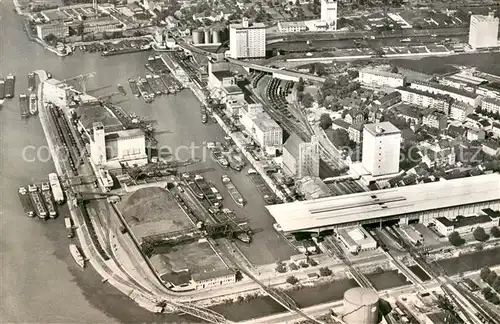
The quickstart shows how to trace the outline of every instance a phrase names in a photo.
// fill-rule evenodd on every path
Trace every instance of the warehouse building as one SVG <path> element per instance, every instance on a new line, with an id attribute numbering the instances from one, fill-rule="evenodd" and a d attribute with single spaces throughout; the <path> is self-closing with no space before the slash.
<path id="1" fill-rule="evenodd" d="M 452 218 L 458 215 L 473 215 L 479 213 L 482 209 L 489 208 L 496 210 L 500 210 L 500 173 L 489 174 L 470 177 L 381 190 L 323 198 L 311 201 L 299 201 L 285 204 L 265 206 L 283 231 L 288 233 L 301 231 L 318 232 L 361 224 L 370 224 L 393 220 L 398 220 L 402 224 L 416 221 L 427 225 L 434 222 L 437 217 L 447 217 Z"/>
<path id="2" fill-rule="evenodd" d="M 197 274 L 192 275 L 192 280 L 197 290 L 198 289 L 204 289 L 222 285 L 227 284 L 236 283 L 236 274 L 234 271 L 227 269 L 222 270 Z"/>
<path id="3" fill-rule="evenodd" d="M 354 226 L 356 227 L 341 228 L 337 230 L 338 237 L 340 241 L 346 248 L 351 254 L 356 254 L 362 251 L 373 250 L 377 248 L 377 242 L 373 238 L 363 227 L 359 226 Z"/>
<path id="4" fill-rule="evenodd" d="M 456 231 L 460 234 L 464 234 L 473 232 L 477 227 L 482 227 L 487 231 L 491 228 L 498 225 L 498 218 L 492 218 L 488 215 L 480 214 L 482 215 L 467 216 L 457 216 L 454 218 L 440 217 L 436 218 L 435 223 L 435 227 L 438 232 L 443 236 L 447 236 Z"/>

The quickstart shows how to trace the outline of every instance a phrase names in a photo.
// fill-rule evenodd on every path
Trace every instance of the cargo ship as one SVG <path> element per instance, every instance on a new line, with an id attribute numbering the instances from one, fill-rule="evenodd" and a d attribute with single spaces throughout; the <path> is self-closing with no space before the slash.
<path id="1" fill-rule="evenodd" d="M 46 207 L 48 211 L 49 217 L 53 219 L 57 217 L 57 212 L 54 205 L 54 201 L 51 193 L 51 189 L 49 183 L 42 183 L 41 188 L 42 196 L 44 200 L 45 204 Z"/>
<path id="2" fill-rule="evenodd" d="M 21 117 L 28 117 L 29 115 L 29 104 L 27 95 L 23 93 L 22 92 L 19 96 L 19 105 L 20 109 Z"/>
<path id="3" fill-rule="evenodd" d="M 32 203 L 35 209 L 36 213 L 41 219 L 45 219 L 47 216 L 47 211 L 42 200 L 40 193 L 37 186 L 33 184 L 34 185 L 29 185 L 28 189 Z"/>
<path id="4" fill-rule="evenodd" d="M 123 86 L 119 84 L 118 83 L 117 88 L 118 90 L 122 96 L 126 96 L 126 92 Z"/>
<path id="5" fill-rule="evenodd" d="M 137 85 L 137 81 L 134 79 L 130 78 L 129 80 L 128 78 L 129 86 L 133 95 L 137 98 L 138 98 L 142 95 L 141 94 Z"/>
<path id="6" fill-rule="evenodd" d="M 2 78 L 0 78 L 0 100 L 6 99 L 5 98 L 5 80 Z"/>
<path id="7" fill-rule="evenodd" d="M 162 80 L 159 75 L 153 75 L 153 79 L 155 84 L 157 88 L 157 95 L 165 94 L 165 92 L 168 92 L 168 89 L 164 84 Z"/>
<path id="8" fill-rule="evenodd" d="M 15 87 L 15 76 L 11 74 L 10 74 L 6 77 L 5 86 L 5 98 L 12 98 L 14 97 Z"/>
<path id="9" fill-rule="evenodd" d="M 66 231 L 68 239 L 69 238 L 73 238 L 74 236 L 73 228 L 72 225 L 71 218 L 67 217 L 64 219 Z"/>
<path id="10" fill-rule="evenodd" d="M 204 178 L 204 177 L 200 175 L 196 175 L 194 181 L 198 187 L 199 189 L 203 194 L 204 198 L 214 207 L 220 207 L 221 205 L 220 201 L 217 196 L 217 193 L 213 192 L 212 188 Z"/>
<path id="11" fill-rule="evenodd" d="M 85 259 L 82 255 L 78 247 L 74 244 L 70 244 L 69 246 L 70 252 L 76 263 L 82 268 L 86 267 L 85 266 Z"/>
<path id="12" fill-rule="evenodd" d="M 36 81 L 34 72 L 30 72 L 28 75 L 28 90 L 30 91 L 34 91 L 36 86 Z"/>
<path id="13" fill-rule="evenodd" d="M 148 74 L 146 77 L 147 82 L 149 85 L 151 89 L 151 93 L 155 95 L 156 96 L 161 95 L 162 93 L 161 89 L 158 88 L 158 85 L 153 77 L 153 76 Z"/>
<path id="14" fill-rule="evenodd" d="M 222 181 L 224 185 L 227 189 L 231 197 L 235 202 L 237 204 L 242 207 L 244 206 L 246 202 L 241 194 L 234 185 L 228 175 L 222 175 Z"/>
<path id="15" fill-rule="evenodd" d="M 213 157 L 221 167 L 227 168 L 229 165 L 229 163 L 225 156 L 222 153 L 218 148 L 216 148 L 212 150 L 212 155 Z"/>
<path id="16" fill-rule="evenodd" d="M 19 198 L 23 207 L 24 211 L 28 217 L 34 217 L 35 213 L 32 202 L 28 193 L 28 190 L 24 187 L 20 187 L 18 191 Z"/>
<path id="17" fill-rule="evenodd" d="M 36 94 L 34 93 L 33 92 L 30 96 L 29 101 L 29 111 L 31 115 L 36 115 L 38 112 L 38 99 Z"/>
<path id="18" fill-rule="evenodd" d="M 147 84 L 143 83 L 143 79 L 139 78 L 139 79 L 137 82 L 137 84 L 138 90 L 143 99 L 146 103 L 149 103 L 153 101 L 153 98 L 147 90 L 146 87 Z"/>
<path id="19" fill-rule="evenodd" d="M 60 184 L 58 177 L 56 173 L 52 173 L 48 175 L 49 179 L 49 182 L 55 202 L 59 204 L 63 204 L 64 202 L 64 195 L 62 190 Z"/>

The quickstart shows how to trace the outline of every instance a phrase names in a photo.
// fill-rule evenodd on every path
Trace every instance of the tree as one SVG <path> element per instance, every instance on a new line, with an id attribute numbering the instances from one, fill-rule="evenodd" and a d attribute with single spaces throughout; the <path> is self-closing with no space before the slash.
<path id="1" fill-rule="evenodd" d="M 295 271 L 299 269 L 299 268 L 296 264 L 292 262 L 292 263 L 289 264 L 289 266 L 290 270 Z"/>
<path id="2" fill-rule="evenodd" d="M 393 66 L 391 70 L 392 73 L 398 73 L 399 71 L 399 70 L 397 66 Z"/>
<path id="3" fill-rule="evenodd" d="M 346 147 L 350 145 L 349 133 L 344 129 L 336 129 L 331 133 L 331 137 L 329 137 L 329 138 L 334 145 L 338 148 Z"/>
<path id="4" fill-rule="evenodd" d="M 480 276 L 483 281 L 486 281 L 486 278 L 490 275 L 491 271 L 488 267 L 486 267 L 482 269 L 480 273 Z"/>
<path id="5" fill-rule="evenodd" d="M 298 283 L 300 281 L 294 276 L 289 276 L 286 280 L 286 282 L 292 285 L 294 285 Z"/>
<path id="6" fill-rule="evenodd" d="M 496 273 L 497 272 L 492 271 L 491 272 L 486 279 L 485 282 L 489 284 L 490 285 L 491 285 L 496 281 L 498 277 Z"/>
<path id="7" fill-rule="evenodd" d="M 456 232 L 452 232 L 448 237 L 449 242 L 454 246 L 459 246 L 464 244 L 465 242 L 465 240 L 461 237 L 459 233 L 455 231 Z"/>
<path id="8" fill-rule="evenodd" d="M 306 93 L 302 96 L 301 101 L 301 102 L 305 108 L 309 108 L 313 106 L 314 100 L 313 96 L 309 93 Z"/>
<path id="9" fill-rule="evenodd" d="M 320 270 L 319 271 L 320 275 L 324 277 L 329 276 L 333 273 L 332 272 L 328 267 L 322 267 L 318 269 Z"/>
<path id="10" fill-rule="evenodd" d="M 298 82 L 297 85 L 297 91 L 301 92 L 304 91 L 304 81 L 302 77 L 300 77 Z"/>
<path id="11" fill-rule="evenodd" d="M 332 120 L 329 114 L 328 114 L 325 113 L 320 116 L 319 125 L 321 128 L 325 130 L 330 128 L 332 125 Z"/>
<path id="12" fill-rule="evenodd" d="M 491 228 L 490 232 L 491 236 L 493 236 L 495 238 L 500 238 L 500 229 L 496 226 L 495 226 Z"/>
<path id="13" fill-rule="evenodd" d="M 489 239 L 489 235 L 485 232 L 484 228 L 480 227 L 478 227 L 473 231 L 473 235 L 476 240 L 483 242 L 488 240 Z"/>
<path id="14" fill-rule="evenodd" d="M 303 268 L 308 268 L 309 266 L 309 264 L 303 261 L 298 264 Z"/>
<path id="15" fill-rule="evenodd" d="M 287 271 L 286 266 L 283 262 L 279 261 L 277 263 L 276 272 L 281 273 L 285 273 Z"/>
<path id="16" fill-rule="evenodd" d="M 316 266 L 319 264 L 312 258 L 308 257 L 307 260 L 308 264 L 312 267 Z"/>

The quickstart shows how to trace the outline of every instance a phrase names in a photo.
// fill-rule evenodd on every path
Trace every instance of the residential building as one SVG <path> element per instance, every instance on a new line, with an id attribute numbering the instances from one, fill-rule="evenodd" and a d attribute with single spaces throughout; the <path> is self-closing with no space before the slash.
<path id="1" fill-rule="evenodd" d="M 467 116 L 473 113 L 474 111 L 474 107 L 470 105 L 464 103 L 458 102 L 454 101 L 456 102 L 453 102 L 450 108 L 450 111 L 449 118 L 460 121 L 464 122 L 466 120 Z"/>
<path id="2" fill-rule="evenodd" d="M 405 77 L 399 74 L 385 71 L 378 69 L 369 68 L 365 68 L 360 70 L 359 77 L 359 82 L 366 85 L 382 87 L 387 87 L 396 88 L 404 86 L 405 82 Z"/>
<path id="3" fill-rule="evenodd" d="M 436 94 L 447 95 L 456 100 L 457 101 L 471 105 L 475 108 L 481 103 L 481 98 L 478 94 L 461 89 L 457 89 L 453 87 L 444 85 L 435 82 L 415 81 L 410 84 L 410 88 L 430 92 Z"/>
<path id="4" fill-rule="evenodd" d="M 327 29 L 335 30 L 337 29 L 338 9 L 338 4 L 337 0 L 321 0 L 321 21 L 327 24 L 328 25 Z"/>
<path id="5" fill-rule="evenodd" d="M 319 177 L 319 160 L 320 160 L 318 139 L 315 135 L 311 137 L 311 142 L 304 142 L 297 134 L 292 133 L 283 146 L 283 156 L 282 154 L 283 171 L 289 176 L 299 178 L 299 179 L 308 176 L 315 177 Z"/>
<path id="6" fill-rule="evenodd" d="M 401 133 L 399 129 L 389 122 L 383 122 L 381 123 L 364 125 L 362 151 L 362 164 L 364 168 L 374 176 L 390 174 L 399 172 L 399 164 L 401 137 Z"/>
<path id="7" fill-rule="evenodd" d="M 441 111 L 448 115 L 449 111 L 451 97 L 432 93 L 427 91 L 423 91 L 415 89 L 408 87 L 399 87 L 395 90 L 401 94 L 401 99 L 402 101 L 410 104 L 417 105 L 424 108 L 433 108 Z"/>
<path id="8" fill-rule="evenodd" d="M 281 32 L 285 33 L 304 32 L 308 29 L 306 25 L 303 21 L 299 21 L 283 22 L 279 21 L 281 22 L 278 22 L 278 30 Z"/>
<path id="9" fill-rule="evenodd" d="M 234 271 L 227 269 L 218 271 L 210 272 L 192 275 L 192 280 L 196 287 L 196 289 L 203 289 L 221 285 L 235 283 L 236 281 L 236 274 Z"/>
<path id="10" fill-rule="evenodd" d="M 355 124 L 351 124 L 348 129 L 349 137 L 350 140 L 355 142 L 359 144 L 360 142 L 361 144 L 362 138 L 363 125 L 362 123 L 359 123 Z"/>
<path id="11" fill-rule="evenodd" d="M 426 164 L 428 168 L 435 168 L 444 167 L 455 164 L 456 160 L 456 156 L 455 151 L 453 147 L 442 148 L 427 148 L 419 152 L 422 157 L 422 162 Z"/>
<path id="12" fill-rule="evenodd" d="M 437 129 L 441 131 L 447 127 L 447 118 L 445 114 L 439 111 L 432 111 L 431 113 L 424 115 L 422 122 L 422 124 L 428 126 L 428 127 Z"/>
<path id="13" fill-rule="evenodd" d="M 412 125 L 419 125 L 421 122 L 422 114 L 421 109 L 404 104 L 403 104 L 396 106 L 395 111 L 397 111 L 397 116 L 403 118 L 408 123 Z"/>
<path id="14" fill-rule="evenodd" d="M 457 139 L 461 139 L 465 138 L 467 131 L 467 129 L 461 126 L 449 125 L 446 131 L 446 134 L 451 137 Z"/>
<path id="15" fill-rule="evenodd" d="M 401 95 L 398 91 L 394 91 L 374 101 L 374 103 L 383 108 L 389 107 L 401 101 Z"/>
<path id="16" fill-rule="evenodd" d="M 500 156 L 500 143 L 499 143 L 496 141 L 490 141 L 482 144 L 482 150 L 484 153 L 494 157 L 496 157 Z"/>
<path id="17" fill-rule="evenodd" d="M 498 219 L 493 219 L 487 215 L 461 216 L 460 215 L 455 218 L 439 217 L 435 218 L 435 228 L 441 235 L 446 236 L 450 235 L 454 230 L 460 234 L 464 234 L 473 232 L 477 227 L 481 227 L 488 231 L 492 227 L 498 224 Z"/>
<path id="18" fill-rule="evenodd" d="M 334 119 L 332 122 L 332 129 L 343 129 L 347 131 L 350 125 L 351 124 L 342 119 Z"/>
<path id="19" fill-rule="evenodd" d="M 373 250 L 377 248 L 377 243 L 369 233 L 361 226 L 351 227 L 341 228 L 336 230 L 341 243 L 345 246 L 350 253 L 356 254 L 362 251 Z"/>
<path id="20" fill-rule="evenodd" d="M 474 128 L 469 128 L 467 131 L 467 140 L 472 141 L 481 141 L 485 139 L 485 131 L 479 128 L 473 127 Z"/>
<path id="21" fill-rule="evenodd" d="M 494 47 L 498 46 L 498 38 L 499 18 L 495 18 L 491 12 L 489 16 L 481 15 L 471 15 L 470 21 L 469 34 L 469 45 L 474 49 L 483 48 Z"/>
<path id="22" fill-rule="evenodd" d="M 494 138 L 500 138 L 500 123 L 496 122 L 495 121 L 492 125 L 491 131 L 493 135 Z"/>
<path id="23" fill-rule="evenodd" d="M 38 38 L 42 40 L 47 36 L 51 34 L 57 37 L 58 38 L 63 38 L 69 36 L 69 26 L 61 23 L 55 23 L 51 24 L 46 24 L 36 25 L 37 34 Z"/>
<path id="24" fill-rule="evenodd" d="M 364 122 L 365 121 L 365 117 L 363 113 L 360 109 L 350 109 L 346 114 L 343 120 L 349 124 L 359 124 Z"/>
<path id="25" fill-rule="evenodd" d="M 241 24 L 230 24 L 230 55 L 233 59 L 248 58 L 261 58 L 266 56 L 266 26 L 262 23 L 258 23 L 250 24 L 248 20 L 244 18 Z"/>
<path id="26" fill-rule="evenodd" d="M 484 97 L 482 100 L 481 106 L 481 110 L 484 111 L 495 114 L 500 114 L 500 99 L 491 97 Z"/>

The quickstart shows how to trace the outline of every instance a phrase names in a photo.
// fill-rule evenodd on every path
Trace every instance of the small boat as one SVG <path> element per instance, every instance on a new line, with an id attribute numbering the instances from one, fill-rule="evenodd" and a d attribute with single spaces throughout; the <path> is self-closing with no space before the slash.
<path id="1" fill-rule="evenodd" d="M 70 252 L 75 261 L 80 267 L 84 268 L 85 266 L 85 259 L 82 255 L 78 247 L 74 244 L 70 244 L 69 246 Z"/>
<path id="2" fill-rule="evenodd" d="M 38 112 L 38 99 L 36 94 L 34 93 L 33 92 L 30 96 L 29 105 L 29 110 L 31 115 L 36 115 Z"/>
<path id="3" fill-rule="evenodd" d="M 122 96 L 126 96 L 126 92 L 123 86 L 119 84 L 117 86 L 118 90 Z"/>
<path id="4" fill-rule="evenodd" d="M 35 76 L 34 72 L 30 72 L 28 75 L 28 90 L 31 91 L 35 90 L 36 84 Z"/>

